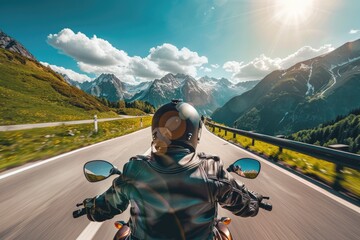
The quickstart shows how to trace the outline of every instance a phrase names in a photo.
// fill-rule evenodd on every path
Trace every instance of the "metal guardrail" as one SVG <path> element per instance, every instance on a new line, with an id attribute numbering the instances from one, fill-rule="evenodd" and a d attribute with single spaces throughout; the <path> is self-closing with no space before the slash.
<path id="1" fill-rule="evenodd" d="M 254 146 L 255 140 L 257 140 L 280 147 L 279 148 L 280 153 L 283 148 L 286 149 L 295 151 L 300 153 L 331 162 L 337 165 L 336 168 L 336 172 L 340 172 L 343 167 L 348 167 L 356 170 L 360 170 L 360 155 L 355 154 L 337 150 L 319 146 L 304 143 L 276 137 L 266 135 L 247 131 L 227 127 L 212 123 L 206 120 L 206 124 L 213 128 L 214 133 L 216 128 L 231 132 L 234 134 L 234 139 L 236 136 L 236 134 L 247 137 L 252 138 Z"/>

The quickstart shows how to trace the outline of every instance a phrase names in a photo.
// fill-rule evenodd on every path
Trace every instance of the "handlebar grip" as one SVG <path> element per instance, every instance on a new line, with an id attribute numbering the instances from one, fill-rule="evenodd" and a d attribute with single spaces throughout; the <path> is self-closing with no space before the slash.
<path id="1" fill-rule="evenodd" d="M 272 211 L 272 205 L 270 203 L 262 202 L 259 204 L 259 207 L 264 209 L 268 211 Z"/>
<path id="2" fill-rule="evenodd" d="M 82 216 L 86 214 L 86 209 L 84 208 L 80 209 L 79 209 L 73 212 L 73 218 L 77 218 Z"/>

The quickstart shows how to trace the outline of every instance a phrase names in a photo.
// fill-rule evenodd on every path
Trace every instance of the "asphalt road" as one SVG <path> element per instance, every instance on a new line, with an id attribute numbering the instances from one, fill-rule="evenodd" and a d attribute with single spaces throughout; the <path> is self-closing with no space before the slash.
<path id="1" fill-rule="evenodd" d="M 50 127 L 65 125 L 69 125 L 84 124 L 93 123 L 95 119 L 92 119 L 88 120 L 80 120 L 72 121 L 52 122 L 44 123 L 28 124 L 8 125 L 0 126 L 0 131 L 11 131 L 29 129 L 39 128 Z M 118 115 L 121 117 L 115 118 L 101 118 L 96 121 L 101 122 L 112 121 L 127 118 L 131 118 L 142 117 L 140 116 Z"/>
<path id="2" fill-rule="evenodd" d="M 123 164 L 133 155 L 146 152 L 150 146 L 150 128 L 138 132 L 93 146 L 41 163 L 35 163 L 5 172 L 0 175 L 0 239 L 92 239 L 111 239 L 116 231 L 113 225 L 114 220 L 110 220 L 102 224 L 91 223 L 84 217 L 76 219 L 72 219 L 72 212 L 75 208 L 75 204 L 87 197 L 92 197 L 106 190 L 111 183 L 110 179 L 97 183 L 88 183 L 82 175 L 82 166 L 87 161 L 95 159 L 105 159 L 116 165 L 121 169 Z M 219 216 L 228 216 L 233 219 L 230 227 L 235 239 L 335 239 L 359 239 L 360 233 L 360 208 L 351 205 L 349 207 L 318 191 L 282 170 L 262 160 L 262 169 L 258 178 L 254 180 L 240 179 L 246 184 L 248 188 L 269 196 L 274 207 L 272 212 L 262 211 L 255 218 L 239 218 L 223 210 L 219 210 Z M 207 131 L 203 131 L 202 139 L 199 147 L 199 151 L 220 155 L 226 166 L 238 159 L 244 157 L 252 157 L 250 154 L 216 137 Z M 116 218 L 118 220 L 127 220 L 128 212 Z"/>

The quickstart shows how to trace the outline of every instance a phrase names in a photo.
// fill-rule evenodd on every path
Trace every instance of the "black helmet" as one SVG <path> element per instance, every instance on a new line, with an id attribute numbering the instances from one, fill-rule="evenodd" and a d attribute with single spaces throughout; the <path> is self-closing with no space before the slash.
<path id="1" fill-rule="evenodd" d="M 200 138 L 202 123 L 198 113 L 194 107 L 187 103 L 182 102 L 182 100 L 172 100 L 172 102 L 164 105 L 157 110 L 154 115 L 152 121 L 152 127 L 153 145 L 157 151 L 165 153 L 169 147 L 181 147 L 189 149 L 189 150 L 194 153 Z"/>

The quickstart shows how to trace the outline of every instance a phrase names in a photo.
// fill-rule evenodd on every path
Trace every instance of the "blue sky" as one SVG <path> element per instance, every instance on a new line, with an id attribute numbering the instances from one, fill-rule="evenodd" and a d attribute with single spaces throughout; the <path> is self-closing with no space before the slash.
<path id="1" fill-rule="evenodd" d="M 0 26 L 2 30 L 22 43 L 39 61 L 50 64 L 52 68 L 69 74 L 76 80 L 81 81 L 95 77 L 103 72 L 115 73 L 120 79 L 129 82 L 145 81 L 160 77 L 167 72 L 181 72 L 189 74 L 197 78 L 206 75 L 216 77 L 226 77 L 236 82 L 252 79 L 260 79 L 272 70 L 289 67 L 296 62 L 330 51 L 346 42 L 360 38 L 360 19 L 359 15 L 360 1 L 356 0 L 191 0 L 147 0 L 57 1 L 24 1 L 14 0 L 1 3 Z"/>

